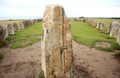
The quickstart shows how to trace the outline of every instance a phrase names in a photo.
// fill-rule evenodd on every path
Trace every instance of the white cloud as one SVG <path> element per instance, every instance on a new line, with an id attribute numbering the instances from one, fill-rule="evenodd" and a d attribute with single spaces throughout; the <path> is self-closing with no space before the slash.
<path id="1" fill-rule="evenodd" d="M 0 19 L 3 19 L 4 17 L 8 18 L 17 17 L 24 17 L 22 18 L 31 17 L 42 17 L 44 12 L 45 6 L 45 5 L 52 4 L 59 4 L 63 6 L 65 10 L 67 16 L 71 17 L 72 16 L 77 16 L 94 17 L 120 17 L 120 7 L 119 3 L 120 1 L 114 0 L 0 0 L 0 12 L 1 10 L 0 16 L 1 18 Z"/>

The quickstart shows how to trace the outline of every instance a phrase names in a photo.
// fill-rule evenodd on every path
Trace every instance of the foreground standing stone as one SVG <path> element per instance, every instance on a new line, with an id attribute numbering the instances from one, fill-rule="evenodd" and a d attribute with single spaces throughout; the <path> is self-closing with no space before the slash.
<path id="1" fill-rule="evenodd" d="M 42 69 L 44 73 L 45 77 L 46 78 L 71 78 L 72 76 L 72 63 L 73 59 L 72 46 L 72 40 L 70 32 L 70 27 L 69 20 L 66 16 L 64 10 L 61 6 L 57 5 L 48 5 L 45 10 L 43 20 L 43 34 L 41 46 L 42 46 L 42 53 L 41 57 L 42 56 L 41 60 L 42 64 Z"/>

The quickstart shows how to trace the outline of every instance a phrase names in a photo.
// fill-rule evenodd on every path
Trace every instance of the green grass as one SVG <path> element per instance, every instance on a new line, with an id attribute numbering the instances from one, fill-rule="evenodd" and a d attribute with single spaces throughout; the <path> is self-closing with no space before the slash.
<path id="1" fill-rule="evenodd" d="M 45 72 L 41 71 L 38 78 L 45 78 L 44 73 Z"/>
<path id="2" fill-rule="evenodd" d="M 4 56 L 1 52 L 0 55 L 0 60 L 4 58 Z"/>
<path id="3" fill-rule="evenodd" d="M 94 28 L 91 26 L 90 26 L 86 23 L 76 22 L 72 21 L 71 25 L 72 23 L 71 30 L 72 36 L 73 36 L 75 41 L 81 44 L 86 45 L 91 47 L 95 47 L 95 43 L 98 42 L 108 42 L 112 45 L 111 46 L 110 48 L 105 48 L 99 47 L 98 49 L 109 51 L 111 51 L 115 49 L 120 49 L 120 45 L 119 47 L 118 45 L 115 41 L 115 39 L 113 39 L 109 38 L 109 35 L 104 33 L 101 33 L 98 29 Z"/>
<path id="4" fill-rule="evenodd" d="M 10 47 L 13 49 L 17 48 L 21 48 L 31 45 L 36 42 L 40 41 L 40 38 L 39 38 L 42 33 L 42 23 L 37 23 L 35 24 L 30 26 L 23 30 L 16 32 L 15 35 L 10 36 L 7 38 L 7 42 L 13 42 L 13 43 Z"/>
<path id="5" fill-rule="evenodd" d="M 0 20 L 0 24 L 6 24 L 7 23 L 11 24 L 15 22 L 18 23 L 19 23 L 23 20 L 14 20 L 10 21 L 6 20 Z"/>
<path id="6" fill-rule="evenodd" d="M 103 18 L 91 18 L 92 20 L 99 21 L 103 22 L 105 27 L 104 26 L 103 32 L 107 33 L 107 29 L 109 28 L 111 22 L 115 20 L 119 22 L 120 22 L 120 19 L 113 19 L 107 18 L 109 19 Z"/>

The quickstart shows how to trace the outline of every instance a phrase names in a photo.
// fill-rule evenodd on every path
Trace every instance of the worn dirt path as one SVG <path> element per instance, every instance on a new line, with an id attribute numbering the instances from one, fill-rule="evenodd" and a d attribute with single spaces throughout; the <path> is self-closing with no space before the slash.
<path id="1" fill-rule="evenodd" d="M 74 61 L 73 66 L 74 78 L 120 78 L 120 60 L 118 60 L 109 52 L 105 52 L 94 49 L 95 48 L 90 49 L 89 47 L 82 45 L 79 44 L 73 41 L 73 47 Z M 1 48 L 0 51 L 1 52 L 5 55 L 5 57 L 4 59 L 0 61 L 0 78 L 38 78 L 39 73 L 41 70 L 40 57 L 41 53 L 40 48 L 40 42 L 36 43 L 31 46 L 25 48 L 15 49 L 11 49 L 8 47 Z"/>

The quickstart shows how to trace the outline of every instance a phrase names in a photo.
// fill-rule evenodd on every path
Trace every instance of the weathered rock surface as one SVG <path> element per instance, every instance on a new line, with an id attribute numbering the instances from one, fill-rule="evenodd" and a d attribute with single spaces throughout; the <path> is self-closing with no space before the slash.
<path id="1" fill-rule="evenodd" d="M 1 45 L 5 45 L 5 40 L 8 36 L 8 29 L 6 25 L 0 25 L 0 48 L 1 46 Z"/>
<path id="2" fill-rule="evenodd" d="M 120 26 L 119 22 L 115 21 L 114 20 L 111 24 L 111 27 L 109 27 L 110 29 L 109 28 L 110 32 L 110 37 L 116 38 L 118 33 L 118 31 L 120 27 Z"/>
<path id="3" fill-rule="evenodd" d="M 66 16 L 63 8 L 61 7 L 63 6 L 55 5 L 48 5 L 45 10 L 43 20 L 43 35 L 41 45 L 42 43 L 42 58 L 41 56 L 42 60 L 41 62 L 42 64 L 42 69 L 44 72 L 45 77 L 48 78 L 71 78 L 72 76 L 72 63 L 73 59 L 72 46 L 72 40 L 70 32 L 70 27 L 69 20 Z"/>
<path id="4" fill-rule="evenodd" d="M 17 23 L 13 23 L 14 31 L 16 31 L 14 32 L 19 31 L 19 27 Z"/>
<path id="5" fill-rule="evenodd" d="M 119 28 L 116 40 L 116 41 L 120 46 L 120 28 Z"/>
<path id="6" fill-rule="evenodd" d="M 100 26 L 100 30 L 103 30 L 104 28 L 104 23 L 101 23 Z"/>
<path id="7" fill-rule="evenodd" d="M 9 24 L 7 25 L 8 29 L 8 34 L 12 35 L 15 34 L 13 26 L 13 24 Z"/>
<path id="8" fill-rule="evenodd" d="M 20 29 L 22 29 L 20 30 L 25 29 L 24 24 L 22 21 L 20 24 Z"/>

